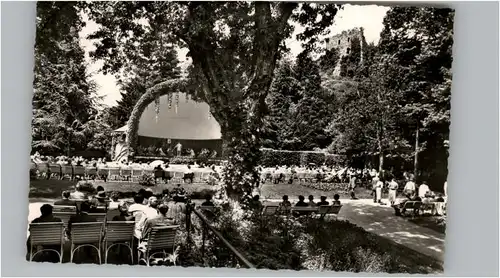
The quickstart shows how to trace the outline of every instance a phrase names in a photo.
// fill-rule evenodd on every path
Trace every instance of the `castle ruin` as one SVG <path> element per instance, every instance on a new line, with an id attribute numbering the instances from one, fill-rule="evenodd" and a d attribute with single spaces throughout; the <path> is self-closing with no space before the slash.
<path id="1" fill-rule="evenodd" d="M 351 50 L 351 44 L 353 39 L 355 38 L 359 39 L 360 45 L 360 63 L 364 62 L 363 61 L 363 48 L 366 43 L 364 36 L 364 31 L 362 27 L 354 28 L 343 32 L 326 39 L 326 49 L 330 50 L 333 48 L 337 49 L 339 55 L 339 59 L 332 74 L 335 76 L 340 76 L 341 68 L 341 63 L 342 57 L 349 55 Z"/>

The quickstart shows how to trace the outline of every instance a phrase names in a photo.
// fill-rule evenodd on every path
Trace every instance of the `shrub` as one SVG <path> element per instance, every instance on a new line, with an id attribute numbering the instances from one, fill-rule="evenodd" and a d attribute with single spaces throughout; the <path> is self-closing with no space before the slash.
<path id="1" fill-rule="evenodd" d="M 88 181 L 80 181 L 76 184 L 80 187 L 80 191 L 82 192 L 91 194 L 96 193 L 96 188 L 93 183 L 94 182 Z"/>
<path id="2" fill-rule="evenodd" d="M 154 186 L 156 184 L 154 176 L 150 174 L 144 174 L 142 175 L 141 175 L 138 182 L 140 185 L 147 186 Z"/>

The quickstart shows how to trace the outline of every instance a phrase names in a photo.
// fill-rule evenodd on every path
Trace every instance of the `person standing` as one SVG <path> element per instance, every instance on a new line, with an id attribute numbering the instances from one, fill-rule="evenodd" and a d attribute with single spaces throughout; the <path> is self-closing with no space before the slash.
<path id="1" fill-rule="evenodd" d="M 350 194 L 351 199 L 353 200 L 357 199 L 355 195 L 356 181 L 356 176 L 353 172 L 350 176 L 349 188 Z"/>
<path id="2" fill-rule="evenodd" d="M 377 183 L 376 181 L 375 189 L 376 201 L 377 203 L 381 203 L 382 195 L 382 191 L 384 184 L 382 180 L 380 179 L 378 179 Z"/>
<path id="3" fill-rule="evenodd" d="M 177 156 L 181 156 L 182 150 L 182 145 L 179 141 L 175 147 L 177 151 Z"/>
<path id="4" fill-rule="evenodd" d="M 444 189 L 444 195 L 446 199 L 448 195 L 447 194 L 447 181 L 445 181 L 443 191 Z"/>
<path id="5" fill-rule="evenodd" d="M 407 182 L 404 188 L 404 194 L 410 199 L 412 199 L 414 196 L 416 192 L 416 186 L 413 180 L 413 178 L 410 178 Z"/>
<path id="6" fill-rule="evenodd" d="M 392 178 L 392 179 L 388 186 L 389 189 L 388 198 L 391 205 L 392 206 L 394 206 L 396 199 L 396 195 L 398 187 L 398 183 L 395 180 L 395 178 Z"/>
<path id="7" fill-rule="evenodd" d="M 373 202 L 376 203 L 377 201 L 377 193 L 376 191 L 377 185 L 380 180 L 378 176 L 374 176 L 372 179 L 372 188 Z"/>

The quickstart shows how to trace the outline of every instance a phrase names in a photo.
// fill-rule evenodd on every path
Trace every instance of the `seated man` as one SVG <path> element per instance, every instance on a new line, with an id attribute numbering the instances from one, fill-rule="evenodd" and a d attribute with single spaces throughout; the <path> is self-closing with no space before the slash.
<path id="1" fill-rule="evenodd" d="M 78 182 L 75 187 L 75 191 L 74 192 L 70 194 L 70 198 L 77 200 L 84 200 L 88 197 L 86 195 L 82 190 L 82 183 Z"/>
<path id="2" fill-rule="evenodd" d="M 334 200 L 332 204 L 332 205 L 336 205 L 337 206 L 341 205 L 341 203 L 339 199 L 341 197 L 337 194 L 334 195 Z"/>
<path id="3" fill-rule="evenodd" d="M 62 222 L 62 220 L 53 216 L 53 209 L 52 205 L 48 204 L 45 204 L 40 207 L 41 216 L 39 217 L 34 219 L 31 223 L 47 223 Z M 58 262 L 58 256 L 54 256 L 57 254 L 50 252 L 48 258 L 47 256 L 47 261 L 54 262 Z M 31 237 L 32 236 L 29 236 L 27 242 L 27 246 L 28 254 L 30 253 Z M 60 246 L 46 246 L 47 249 L 53 249 L 58 250 Z"/>
<path id="4" fill-rule="evenodd" d="M 209 194 L 208 193 L 205 197 L 205 202 L 202 203 L 201 206 L 214 206 L 214 203 L 210 200 L 212 200 L 212 196 Z"/>
<path id="5" fill-rule="evenodd" d="M 67 230 L 67 234 L 69 238 L 71 236 L 71 232 L 72 224 L 75 223 L 97 222 L 97 219 L 93 216 L 88 215 L 89 211 L 90 213 L 91 206 L 90 202 L 86 201 L 85 201 L 81 203 L 80 208 L 80 213 L 72 216 L 69 220 Z"/>
<path id="6" fill-rule="evenodd" d="M 329 202 L 325 200 L 328 198 L 325 196 L 321 196 L 320 198 L 320 202 L 317 203 L 317 206 L 320 206 L 329 205 Z"/>
<path id="7" fill-rule="evenodd" d="M 63 191 L 62 194 L 62 199 L 54 202 L 54 205 L 61 206 L 75 206 L 77 205 L 75 201 L 69 199 L 71 195 L 72 194 L 68 191 Z"/>
<path id="8" fill-rule="evenodd" d="M 54 222 L 61 222 L 62 220 L 53 216 L 53 206 L 49 204 L 45 204 L 40 207 L 41 216 L 37 218 L 36 218 L 30 223 L 35 223 Z"/>
<path id="9" fill-rule="evenodd" d="M 294 205 L 297 207 L 307 207 L 308 205 L 305 201 L 305 197 L 301 195 L 299 197 L 298 195 L 299 201 Z"/>

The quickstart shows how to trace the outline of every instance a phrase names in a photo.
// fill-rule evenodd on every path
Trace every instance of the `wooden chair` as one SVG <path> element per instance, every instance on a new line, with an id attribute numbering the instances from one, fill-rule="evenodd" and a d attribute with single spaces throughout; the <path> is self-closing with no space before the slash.
<path id="1" fill-rule="evenodd" d="M 101 264 L 101 247 L 103 227 L 103 222 L 90 222 L 86 223 L 72 223 L 71 232 L 71 251 L 70 262 L 73 262 L 73 257 L 75 252 L 80 248 L 86 246 L 91 247 L 97 250 L 99 260 L 99 264 Z"/>
<path id="2" fill-rule="evenodd" d="M 313 213 L 317 213 L 319 208 L 317 207 L 293 207 L 292 210 L 292 214 L 296 214 L 300 216 L 305 215 L 313 216 Z"/>
<path id="3" fill-rule="evenodd" d="M 73 166 L 71 165 L 61 165 L 61 173 L 60 178 L 61 180 L 67 177 L 71 180 L 73 179 L 73 174 L 74 176 L 73 170 Z"/>
<path id="4" fill-rule="evenodd" d="M 108 179 L 109 173 L 109 169 L 107 168 L 97 168 L 97 177 L 100 179 L 106 179 L 104 180 Z"/>
<path id="5" fill-rule="evenodd" d="M 48 167 L 49 167 L 50 177 L 51 179 L 54 175 L 55 176 L 59 179 L 60 179 L 62 175 L 61 172 L 61 165 L 57 164 L 49 164 Z"/>
<path id="6" fill-rule="evenodd" d="M 104 242 L 105 258 L 105 264 L 107 264 L 109 250 L 114 246 L 123 245 L 127 247 L 130 252 L 131 262 L 133 264 L 133 249 L 132 249 L 134 237 L 134 229 L 135 221 L 108 221 L 106 224 L 106 230 Z"/>
<path id="7" fill-rule="evenodd" d="M 422 202 L 418 201 L 407 201 L 402 208 L 403 215 L 406 215 L 406 211 L 411 210 L 412 210 L 412 212 L 411 214 L 413 218 L 419 214 L 419 210 L 422 204 Z"/>
<path id="8" fill-rule="evenodd" d="M 262 214 L 263 216 L 267 216 L 276 215 L 278 211 L 279 206 L 277 205 L 268 205 L 264 207 Z"/>
<path id="9" fill-rule="evenodd" d="M 54 205 L 53 208 L 53 213 L 66 212 L 75 214 L 77 211 L 77 207 L 75 206 L 68 206 L 58 205 Z"/>
<path id="10" fill-rule="evenodd" d="M 170 253 L 166 251 L 172 250 L 172 255 L 175 251 L 175 238 L 178 225 L 174 226 L 160 226 L 154 227 L 148 237 L 147 244 L 144 250 L 138 249 L 138 255 L 139 261 L 145 261 L 146 265 L 149 266 L 149 260 L 157 254 L 161 254 Z M 174 266 L 176 263 L 174 259 Z"/>
<path id="11" fill-rule="evenodd" d="M 37 173 L 42 177 L 46 177 L 44 178 L 49 179 L 51 174 L 50 173 L 49 164 L 47 163 L 38 163 L 37 166 Z"/>
<path id="12" fill-rule="evenodd" d="M 116 180 L 120 179 L 121 175 L 121 171 L 119 167 L 112 167 L 107 169 L 109 170 L 108 174 L 108 179 L 111 180 Z"/>
<path id="13" fill-rule="evenodd" d="M 106 216 L 106 222 L 112 221 L 112 220 L 115 216 L 119 216 L 120 215 L 120 211 L 117 209 L 111 209 L 107 211 Z"/>
<path id="14" fill-rule="evenodd" d="M 68 223 L 71 217 L 72 216 L 76 215 L 76 211 L 74 212 L 53 212 L 53 216 L 62 220 L 64 224 L 64 227 L 67 227 L 68 225 Z"/>
<path id="15" fill-rule="evenodd" d="M 74 180 L 77 176 L 81 178 L 82 179 L 84 179 L 86 175 L 85 170 L 86 170 L 85 167 L 84 167 L 80 165 L 77 165 L 73 166 L 73 178 Z"/>
<path id="16" fill-rule="evenodd" d="M 143 174 L 143 169 L 141 168 L 132 168 L 131 179 L 133 181 L 138 181 Z"/>
<path id="17" fill-rule="evenodd" d="M 338 216 L 338 212 L 339 213 L 342 206 L 343 205 L 321 205 L 323 206 L 319 206 L 318 213 L 320 219 L 324 219 L 327 215 L 332 215 L 336 217 Z"/>
<path id="18" fill-rule="evenodd" d="M 98 171 L 97 167 L 85 167 L 85 179 L 96 179 L 98 176 Z"/>
<path id="19" fill-rule="evenodd" d="M 30 262 L 38 253 L 45 251 L 51 251 L 57 253 L 59 257 L 60 263 L 62 263 L 63 254 L 64 236 L 64 224 L 61 222 L 48 222 L 44 223 L 31 223 L 29 227 L 30 235 L 30 253 L 29 257 Z M 60 246 L 60 250 L 50 249 L 42 249 L 33 253 L 33 247 L 40 246 L 56 246 Z"/>
<path id="20" fill-rule="evenodd" d="M 193 181 L 193 183 L 201 183 L 202 181 L 202 172 L 194 172 Z"/>
<path id="21" fill-rule="evenodd" d="M 97 222 L 102 222 L 103 224 L 106 220 L 106 217 L 107 213 L 88 213 L 89 216 L 92 216 L 96 218 Z"/>
<path id="22" fill-rule="evenodd" d="M 132 169 L 130 168 L 122 168 L 120 171 L 120 177 L 124 180 L 128 181 L 131 180 L 132 174 Z"/>

